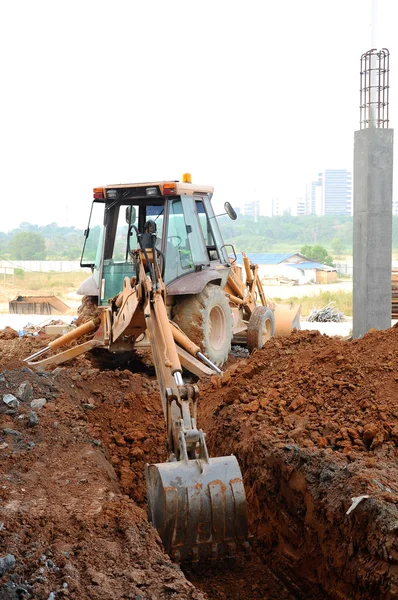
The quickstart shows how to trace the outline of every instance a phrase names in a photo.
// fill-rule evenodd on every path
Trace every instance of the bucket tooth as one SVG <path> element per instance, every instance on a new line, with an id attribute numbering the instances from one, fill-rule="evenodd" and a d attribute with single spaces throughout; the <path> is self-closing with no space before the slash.
<path id="1" fill-rule="evenodd" d="M 250 560 L 251 556 L 251 546 L 249 542 L 249 541 L 246 540 L 243 545 L 244 547 L 244 551 L 246 560 Z"/>
<path id="2" fill-rule="evenodd" d="M 218 547 L 217 543 L 213 543 L 211 546 L 211 550 L 210 559 L 212 563 L 216 563 L 218 559 Z"/>
<path id="3" fill-rule="evenodd" d="M 197 547 L 193 547 L 195 548 L 192 548 L 192 568 L 195 569 L 197 568 L 199 561 L 199 550 Z"/>
<path id="4" fill-rule="evenodd" d="M 234 542 L 229 542 L 227 545 L 227 557 L 230 558 L 234 558 L 236 555 L 236 543 Z"/>

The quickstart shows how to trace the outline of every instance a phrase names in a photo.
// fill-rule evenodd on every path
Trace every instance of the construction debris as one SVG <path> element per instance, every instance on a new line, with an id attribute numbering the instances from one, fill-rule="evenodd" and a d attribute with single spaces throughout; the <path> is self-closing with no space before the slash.
<path id="1" fill-rule="evenodd" d="M 24 335 L 33 336 L 45 334 L 50 335 L 61 335 L 70 331 L 75 328 L 74 323 L 70 324 L 60 319 L 55 320 L 53 319 L 51 320 L 47 319 L 38 324 L 27 323 L 19 333 L 20 336 Z"/>
<path id="2" fill-rule="evenodd" d="M 334 305 L 337 303 L 331 302 L 324 307 L 319 309 L 313 308 L 307 320 L 310 322 L 339 322 L 344 321 L 345 317 L 344 313 L 335 310 Z"/>

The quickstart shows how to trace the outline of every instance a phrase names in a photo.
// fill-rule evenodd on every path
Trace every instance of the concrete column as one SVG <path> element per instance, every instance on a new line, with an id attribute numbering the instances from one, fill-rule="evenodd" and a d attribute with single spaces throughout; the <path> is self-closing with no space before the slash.
<path id="1" fill-rule="evenodd" d="M 371 328 L 382 330 L 391 327 L 391 279 L 392 257 L 392 197 L 393 175 L 393 129 L 372 128 L 355 131 L 354 144 L 354 230 L 353 253 L 353 338 L 360 338 Z"/>

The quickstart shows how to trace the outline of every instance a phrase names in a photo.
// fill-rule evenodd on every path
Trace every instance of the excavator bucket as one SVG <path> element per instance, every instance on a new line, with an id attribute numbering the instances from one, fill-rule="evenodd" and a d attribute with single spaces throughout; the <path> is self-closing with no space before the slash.
<path id="1" fill-rule="evenodd" d="M 301 305 L 289 304 L 275 304 L 274 316 L 275 322 L 275 330 L 274 337 L 282 337 L 289 336 L 293 329 L 301 330 L 300 321 Z"/>
<path id="2" fill-rule="evenodd" d="M 233 557 L 236 551 L 242 550 L 249 554 L 247 505 L 241 472 L 237 460 L 234 456 L 180 461 L 147 465 L 146 469 L 149 518 L 158 531 L 165 549 L 177 563 L 189 561 L 194 565 L 203 559 L 215 561 L 220 557 Z"/>

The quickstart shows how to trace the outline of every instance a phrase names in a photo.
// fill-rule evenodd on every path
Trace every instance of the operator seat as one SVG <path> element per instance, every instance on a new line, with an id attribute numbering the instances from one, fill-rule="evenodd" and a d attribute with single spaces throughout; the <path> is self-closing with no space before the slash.
<path id="1" fill-rule="evenodd" d="M 177 266 L 180 260 L 180 255 L 178 249 L 170 242 L 166 240 L 164 251 L 164 257 L 162 250 L 162 239 L 156 235 L 156 241 L 155 245 L 156 249 L 162 252 L 161 260 L 163 260 L 174 270 Z M 144 225 L 144 233 L 153 233 L 157 234 L 157 227 L 156 222 L 152 220 L 147 220 Z"/>

